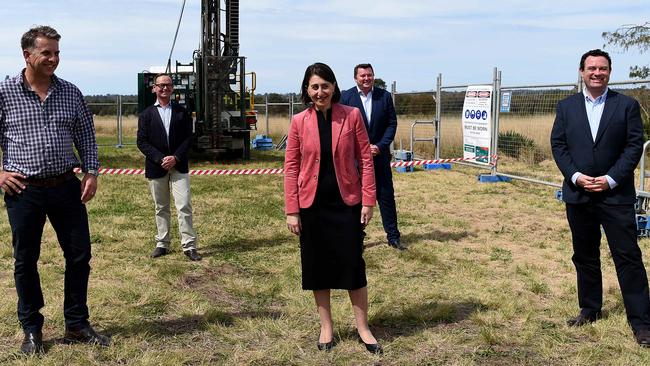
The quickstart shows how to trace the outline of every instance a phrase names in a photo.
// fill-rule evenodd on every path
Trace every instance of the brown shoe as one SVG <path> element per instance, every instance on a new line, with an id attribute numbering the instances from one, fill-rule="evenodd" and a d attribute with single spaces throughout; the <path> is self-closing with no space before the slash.
<path id="1" fill-rule="evenodd" d="M 640 329 L 634 332 L 634 333 L 637 343 L 642 347 L 650 347 L 650 330 L 646 329 Z"/>
<path id="2" fill-rule="evenodd" d="M 602 311 L 586 311 L 582 310 L 579 315 L 574 318 L 567 320 L 567 325 L 573 327 L 577 327 L 589 324 L 594 322 L 602 318 Z"/>
<path id="3" fill-rule="evenodd" d="M 102 335 L 98 333 L 89 325 L 79 329 L 74 330 L 66 329 L 63 342 L 67 344 L 78 343 L 82 343 L 101 346 L 106 347 L 110 345 L 110 338 Z"/>

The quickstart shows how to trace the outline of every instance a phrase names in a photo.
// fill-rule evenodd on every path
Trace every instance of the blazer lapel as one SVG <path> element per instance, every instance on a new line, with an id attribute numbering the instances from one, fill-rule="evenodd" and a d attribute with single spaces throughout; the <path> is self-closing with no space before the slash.
<path id="1" fill-rule="evenodd" d="M 585 105 L 585 97 L 583 93 L 579 93 L 574 95 L 576 96 L 574 102 L 576 105 L 576 107 L 572 109 L 575 110 L 577 114 L 576 119 L 577 123 L 581 126 L 579 127 L 585 131 L 584 136 L 588 140 L 590 144 L 594 144 L 594 139 L 592 136 L 588 118 Z"/>
<path id="2" fill-rule="evenodd" d="M 154 106 L 153 111 L 153 118 L 159 125 L 163 132 L 164 131 L 165 131 L 164 123 L 160 115 L 160 113 L 158 107 L 159 106 Z"/>
<path id="3" fill-rule="evenodd" d="M 311 144 L 316 147 L 318 155 L 319 157 L 321 151 L 319 131 L 318 122 L 318 118 L 314 107 L 310 107 L 310 109 L 305 115 L 304 122 L 304 126 L 303 130 L 305 135 L 305 145 Z"/>
<path id="4" fill-rule="evenodd" d="M 618 105 L 617 93 L 610 90 L 609 89 L 604 108 L 599 125 L 598 130 L 594 144 L 597 144 L 602 137 L 605 131 L 609 125 L 611 120 Z"/>
<path id="5" fill-rule="evenodd" d="M 345 114 L 343 110 L 340 105 L 336 103 L 332 105 L 332 149 L 333 155 L 337 148 L 340 135 L 344 124 Z"/>
<path id="6" fill-rule="evenodd" d="M 381 103 L 380 94 L 377 90 L 377 89 L 373 87 L 372 96 L 371 118 L 371 122 L 369 125 L 370 128 L 374 128 L 375 123 L 377 120 L 377 116 L 379 116 L 379 110 L 383 106 L 379 104 Z"/>
<path id="7" fill-rule="evenodd" d="M 364 121 L 365 126 L 368 131 L 369 127 L 369 123 L 371 122 L 367 120 L 367 117 L 360 97 L 359 92 L 356 87 L 352 89 L 354 90 L 352 98 L 353 101 L 352 106 L 357 107 L 361 112 L 362 117 Z M 373 103 L 374 105 L 374 100 Z"/>

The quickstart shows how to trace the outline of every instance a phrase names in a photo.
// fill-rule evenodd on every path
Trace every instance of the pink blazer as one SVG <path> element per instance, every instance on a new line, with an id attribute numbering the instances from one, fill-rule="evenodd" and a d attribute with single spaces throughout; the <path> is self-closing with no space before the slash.
<path id="1" fill-rule="evenodd" d="M 357 108 L 336 103 L 332 104 L 332 146 L 334 166 L 338 185 L 343 201 L 348 205 L 352 206 L 361 202 L 364 206 L 374 206 L 376 201 L 376 193 L 373 162 L 367 132 L 360 112 Z M 293 116 L 288 134 L 285 158 L 284 171 L 285 213 L 289 214 L 298 213 L 300 208 L 307 208 L 311 206 L 315 198 L 318 182 L 320 154 L 320 141 L 317 116 L 315 108 L 311 107 L 306 110 Z"/>

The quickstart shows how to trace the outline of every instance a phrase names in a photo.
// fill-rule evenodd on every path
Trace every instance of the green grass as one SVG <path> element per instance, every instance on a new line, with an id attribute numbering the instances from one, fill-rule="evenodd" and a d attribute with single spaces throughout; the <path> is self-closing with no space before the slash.
<path id="1" fill-rule="evenodd" d="M 369 355 L 357 341 L 350 302 L 345 291 L 333 291 L 332 304 L 337 344 L 331 353 L 316 352 L 319 322 L 311 293 L 301 290 L 298 240 L 285 229 L 281 176 L 193 176 L 191 180 L 195 221 L 203 262 L 189 262 L 180 251 L 175 229 L 172 255 L 153 260 L 148 257 L 154 246 L 153 206 L 144 176 L 101 176 L 97 197 L 88 204 L 93 245 L 89 300 L 92 324 L 113 337 L 113 346 L 104 349 L 79 345 L 62 345 L 63 259 L 51 226 L 46 225 L 39 268 L 46 300 L 44 333 L 48 352 L 39 359 L 22 357 L 17 351 L 22 335 L 16 317 L 10 230 L 4 209 L 0 214 L 0 312 L 0 363 L 22 365 L 240 365 L 368 364 L 401 365 L 521 365 L 555 365 L 648 364 L 650 352 L 637 346 L 628 327 L 611 259 L 603 244 L 603 263 L 606 317 L 594 325 L 577 329 L 567 328 L 564 320 L 577 312 L 575 276 L 571 260 L 570 237 L 562 204 L 555 200 L 552 188 L 517 181 L 507 184 L 481 184 L 476 181 L 477 170 L 456 166 L 450 171 L 424 172 L 394 175 L 402 240 L 410 249 L 401 253 L 386 245 L 378 210 L 368 230 L 365 254 L 369 285 L 370 325 L 386 351 L 383 357 Z M 144 160 L 134 146 L 100 148 L 103 167 L 141 168 Z M 281 167 L 281 152 L 256 153 L 246 167 Z M 235 168 L 241 163 L 192 162 L 192 168 Z M 650 240 L 641 240 L 642 249 L 648 254 Z"/>

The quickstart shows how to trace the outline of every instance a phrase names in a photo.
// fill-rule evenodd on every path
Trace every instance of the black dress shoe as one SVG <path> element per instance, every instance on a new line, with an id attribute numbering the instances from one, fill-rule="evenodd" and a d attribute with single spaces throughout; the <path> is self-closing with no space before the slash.
<path id="1" fill-rule="evenodd" d="M 90 326 L 85 327 L 77 330 L 66 329 L 63 342 L 67 344 L 78 343 L 82 343 L 101 346 L 106 347 L 110 345 L 110 338 L 99 334 Z"/>
<path id="2" fill-rule="evenodd" d="M 317 342 L 317 346 L 318 350 L 323 351 L 330 351 L 334 346 L 334 342 L 332 339 L 330 342 L 324 343 Z"/>
<path id="3" fill-rule="evenodd" d="M 388 243 L 390 246 L 396 249 L 401 250 L 406 250 L 407 248 L 401 244 L 399 239 L 395 240 L 389 240 Z"/>
<path id="4" fill-rule="evenodd" d="M 200 261 L 202 258 L 198 253 L 196 249 L 191 249 L 183 252 L 191 261 Z"/>
<path id="5" fill-rule="evenodd" d="M 25 331 L 25 335 L 20 349 L 23 354 L 31 355 L 40 354 L 44 352 L 42 337 L 42 332 L 40 331 L 35 332 Z"/>
<path id="6" fill-rule="evenodd" d="M 589 324 L 594 322 L 602 318 L 602 311 L 591 312 L 581 311 L 577 317 L 567 320 L 567 325 L 573 327 L 577 327 Z"/>
<path id="7" fill-rule="evenodd" d="M 365 343 L 362 338 L 359 335 L 358 338 L 359 342 L 364 344 L 367 351 L 373 354 L 380 355 L 384 354 L 383 353 L 383 349 L 379 343 L 371 344 Z"/>
<path id="8" fill-rule="evenodd" d="M 634 333 L 637 343 L 642 347 L 650 347 L 650 330 L 646 329 L 641 329 L 634 331 Z"/>
<path id="9" fill-rule="evenodd" d="M 162 247 L 156 247 L 152 253 L 151 256 L 151 258 L 155 258 L 163 256 L 168 254 L 169 252 L 170 251 L 166 248 Z"/>

